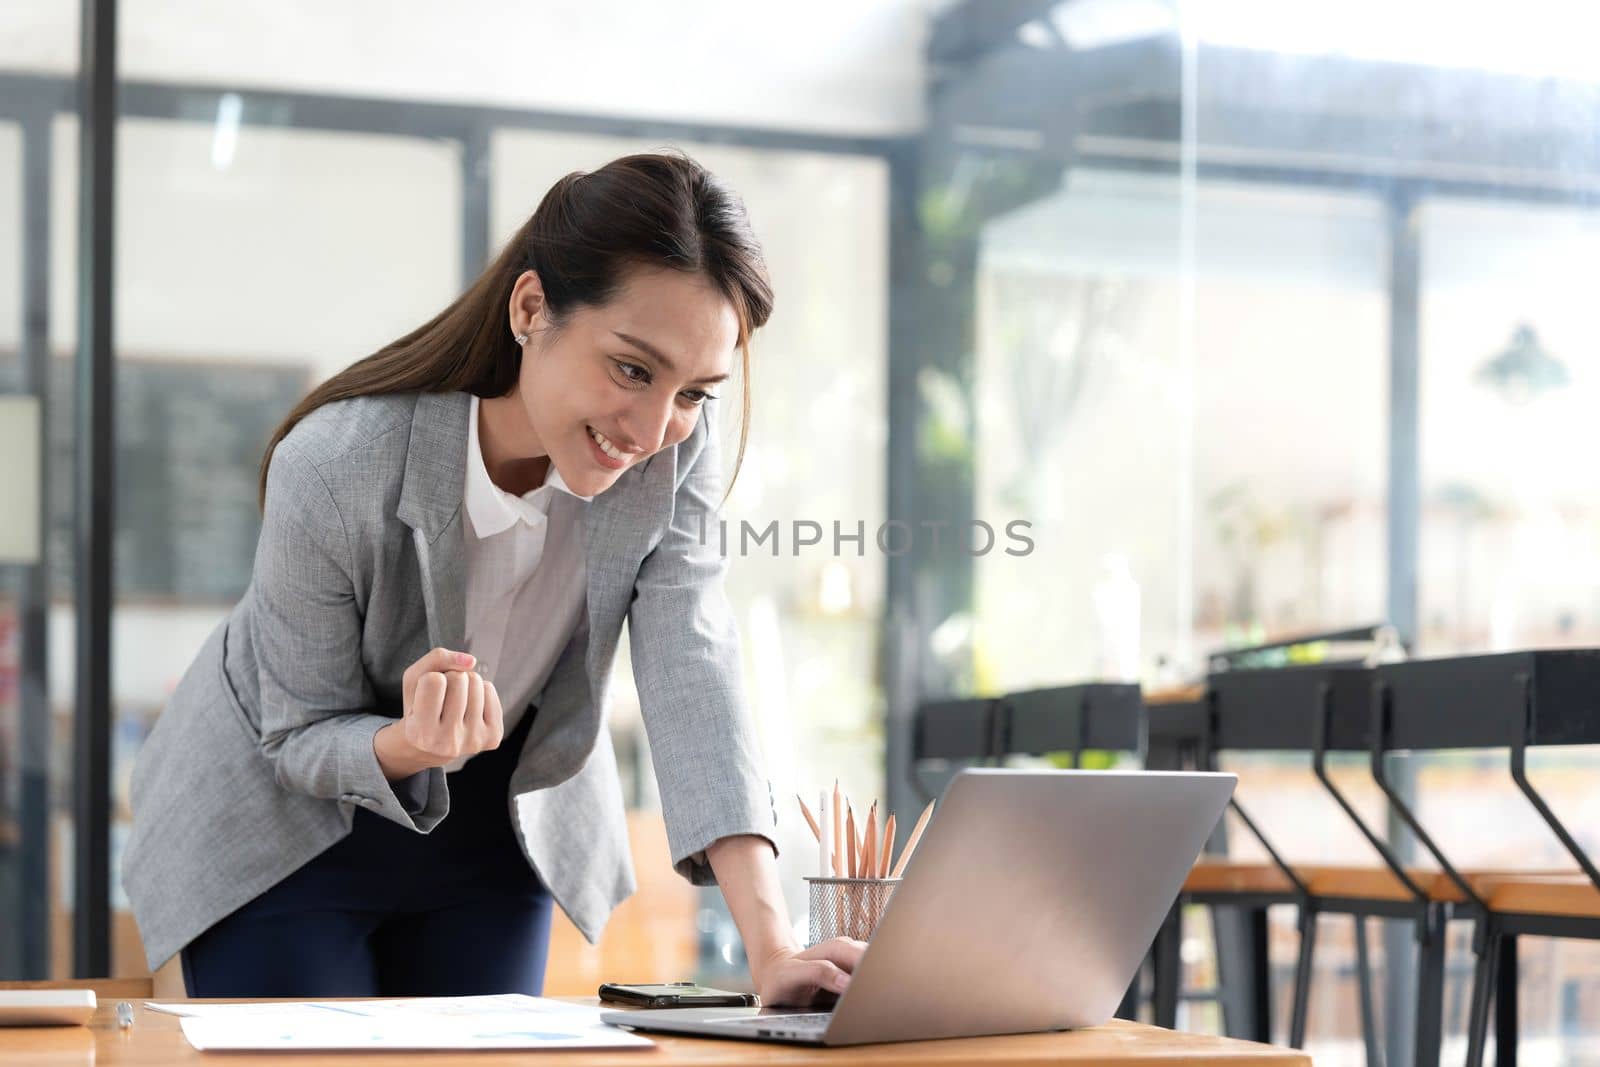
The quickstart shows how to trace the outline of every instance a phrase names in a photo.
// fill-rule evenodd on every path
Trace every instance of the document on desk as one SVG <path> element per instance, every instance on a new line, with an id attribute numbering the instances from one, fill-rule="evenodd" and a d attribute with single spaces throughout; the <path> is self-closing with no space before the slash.
<path id="1" fill-rule="evenodd" d="M 357 1001 L 287 1001 L 247 1004 L 146 1003 L 148 1009 L 182 1016 L 180 1025 L 191 1045 L 199 1051 L 405 1049 L 577 1049 L 654 1047 L 651 1040 L 600 1022 L 600 1009 L 551 999 L 513 994 L 483 996 L 416 998 Z"/>

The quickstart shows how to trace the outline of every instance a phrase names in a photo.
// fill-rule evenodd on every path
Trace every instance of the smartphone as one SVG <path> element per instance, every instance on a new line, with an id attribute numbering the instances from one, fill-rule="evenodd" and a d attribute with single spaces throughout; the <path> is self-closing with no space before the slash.
<path id="1" fill-rule="evenodd" d="M 760 1006 L 758 995 L 733 992 L 700 986 L 692 982 L 676 982 L 657 984 L 602 984 L 598 991 L 600 1000 L 644 1008 Z"/>

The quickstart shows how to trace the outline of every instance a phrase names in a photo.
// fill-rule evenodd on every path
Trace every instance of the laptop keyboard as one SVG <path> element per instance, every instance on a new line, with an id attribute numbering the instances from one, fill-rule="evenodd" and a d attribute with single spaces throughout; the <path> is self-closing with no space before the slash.
<path id="1" fill-rule="evenodd" d="M 832 1012 L 818 1012 L 775 1015 L 769 1016 L 748 1016 L 735 1019 L 725 1020 L 726 1024 L 755 1029 L 777 1029 L 820 1032 L 826 1029 L 832 1017 Z"/>

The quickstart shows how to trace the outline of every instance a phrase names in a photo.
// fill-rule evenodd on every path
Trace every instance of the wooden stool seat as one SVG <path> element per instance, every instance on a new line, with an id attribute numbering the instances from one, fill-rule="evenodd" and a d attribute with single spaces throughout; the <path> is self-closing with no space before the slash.
<path id="1" fill-rule="evenodd" d="M 1478 895 L 1494 910 L 1587 916 L 1600 914 L 1600 893 L 1582 874 L 1572 871 L 1530 871 L 1472 870 L 1461 872 Z M 1386 866 L 1308 865 L 1293 868 L 1313 897 L 1384 901 L 1411 901 L 1411 891 Z M 1203 859 L 1192 868 L 1182 888 L 1187 893 L 1293 893 L 1295 887 L 1275 864 Z M 1465 903 L 1466 899 L 1452 879 L 1440 870 L 1408 867 L 1407 874 L 1432 902 Z"/>
<path id="2" fill-rule="evenodd" d="M 1205 699 L 1206 687 L 1203 683 L 1184 686 L 1176 686 L 1158 690 L 1146 690 L 1142 696 L 1145 706 L 1162 706 L 1194 703 Z"/>
<path id="3" fill-rule="evenodd" d="M 1314 896 L 1327 896 L 1371 900 L 1412 900 L 1413 894 L 1387 867 L 1313 866 L 1296 869 Z M 1508 880 L 1533 879 L 1569 879 L 1576 872 L 1564 871 L 1516 871 L 1472 869 L 1460 872 L 1477 895 L 1487 903 L 1492 889 Z M 1442 871 L 1428 868 L 1407 868 L 1408 877 L 1434 902 L 1465 903 L 1466 898 L 1454 881 Z"/>
<path id="4" fill-rule="evenodd" d="M 1414 894 L 1388 867 L 1380 866 L 1310 866 L 1296 869 L 1314 897 L 1336 897 L 1359 900 L 1409 901 L 1414 899 Z M 1407 876 L 1434 901 L 1460 902 L 1464 899 L 1457 886 L 1441 871 L 1407 867 Z"/>
<path id="5" fill-rule="evenodd" d="M 1586 876 L 1577 872 L 1558 873 L 1511 873 L 1483 878 L 1476 886 L 1491 910 L 1496 912 L 1566 916 L 1585 918 L 1600 918 L 1600 892 Z"/>
<path id="6" fill-rule="evenodd" d="M 1191 870 L 1184 884 L 1183 891 L 1189 893 L 1293 893 L 1293 885 L 1278 867 L 1269 863 L 1238 863 L 1221 860 L 1201 860 Z"/>

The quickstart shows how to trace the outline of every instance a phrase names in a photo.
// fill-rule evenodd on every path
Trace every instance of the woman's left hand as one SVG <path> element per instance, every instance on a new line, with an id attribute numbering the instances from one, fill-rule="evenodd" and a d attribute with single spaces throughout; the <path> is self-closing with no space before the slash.
<path id="1" fill-rule="evenodd" d="M 847 938 L 834 938 L 801 951 L 785 949 L 768 958 L 759 969 L 753 967 L 753 975 L 762 1004 L 772 1006 L 810 1006 L 841 994 L 846 988 L 866 946 L 865 942 Z"/>

